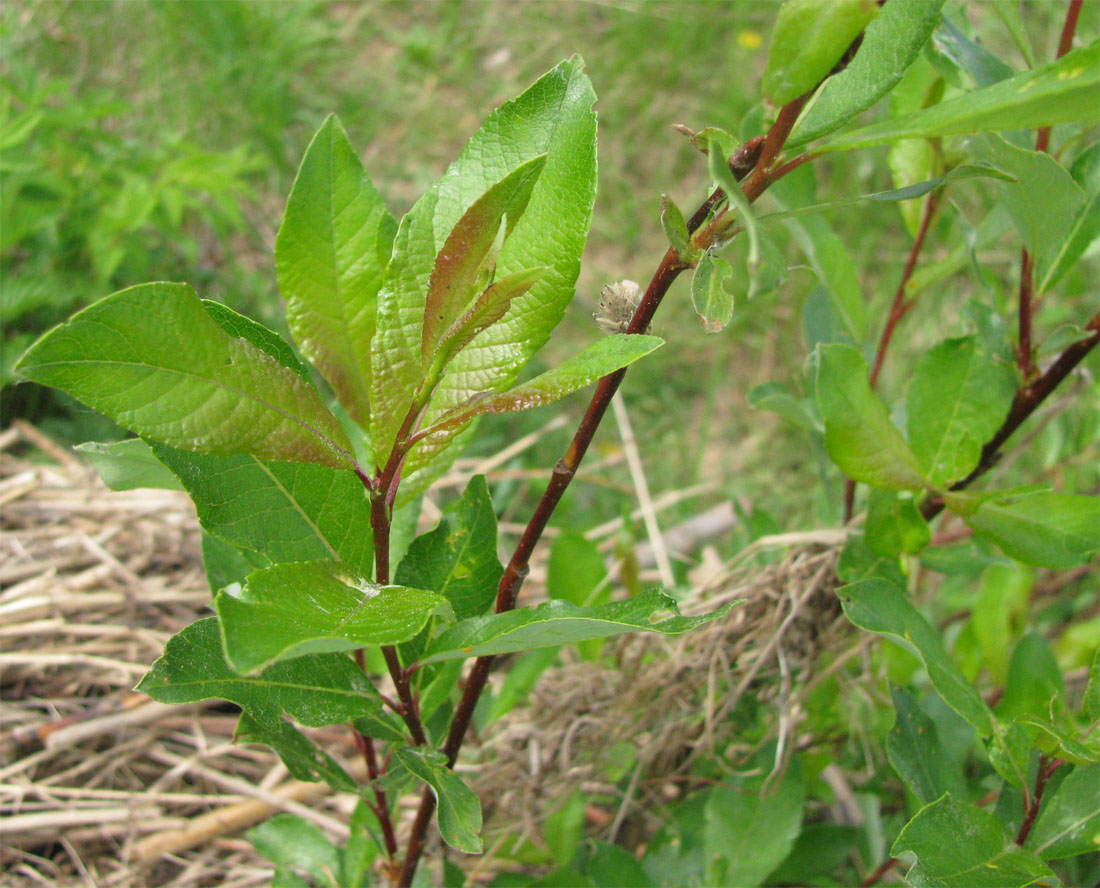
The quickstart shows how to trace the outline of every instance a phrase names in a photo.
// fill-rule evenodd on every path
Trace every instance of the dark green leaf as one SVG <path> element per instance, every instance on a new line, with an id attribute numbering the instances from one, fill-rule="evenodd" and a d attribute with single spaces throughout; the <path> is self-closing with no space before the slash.
<path id="1" fill-rule="evenodd" d="M 299 730 L 285 720 L 281 720 L 273 727 L 256 720 L 245 713 L 241 717 L 235 732 L 234 740 L 265 745 L 276 752 L 294 778 L 305 781 L 327 783 L 334 791 L 356 793 L 360 790 L 357 782 L 330 756 L 319 748 Z"/>
<path id="2" fill-rule="evenodd" d="M 308 146 L 296 178 L 276 242 L 275 255 L 279 286 L 287 302 L 287 324 L 300 347 L 331 385 L 338 399 L 355 421 L 365 426 L 369 420 L 370 341 L 374 331 L 376 299 L 397 226 L 366 174 L 337 117 L 329 115 Z"/>
<path id="3" fill-rule="evenodd" d="M 704 253 L 700 258 L 693 272 L 691 283 L 691 290 L 693 306 L 701 321 L 705 332 L 710 333 L 720 332 L 732 318 L 734 310 L 734 298 L 725 285 L 732 274 L 731 266 L 723 259 Z"/>
<path id="4" fill-rule="evenodd" d="M 1019 498 L 996 499 L 982 503 L 972 515 L 964 516 L 964 520 L 976 534 L 995 543 L 1011 557 L 1031 565 L 1060 569 L 1073 567 L 1087 562 L 1100 548 L 1100 500 L 1093 496 L 1039 493 Z"/>
<path id="5" fill-rule="evenodd" d="M 835 823 L 814 823 L 804 825 L 789 854 L 780 866 L 767 875 L 766 885 L 820 885 L 841 884 L 834 877 L 837 870 L 841 868 L 856 848 L 862 831 L 858 827 Z"/>
<path id="6" fill-rule="evenodd" d="M 422 664 L 459 658 L 501 654 L 613 636 L 633 631 L 644 631 L 678 635 L 725 615 L 732 604 L 704 616 L 686 617 L 677 615 L 675 601 L 659 592 L 649 592 L 629 599 L 583 609 L 564 601 L 551 601 L 540 605 L 463 621 L 437 637 L 430 645 Z"/>
<path id="7" fill-rule="evenodd" d="M 248 839 L 262 856 L 281 866 L 290 867 L 305 872 L 315 884 L 324 888 L 340 888 L 340 854 L 319 827 L 300 816 L 285 813 L 277 815 L 246 833 Z"/>
<path id="8" fill-rule="evenodd" d="M 1097 119 L 1096 89 L 1100 84 L 1100 43 L 1070 51 L 1058 60 L 912 114 L 886 120 L 855 131 L 838 135 L 821 145 L 817 151 L 845 150 L 892 142 L 901 138 L 937 136 L 1031 128 L 1075 121 L 1089 122 Z"/>
<path id="9" fill-rule="evenodd" d="M 437 821 L 441 836 L 447 844 L 466 853 L 481 853 L 482 846 L 479 834 L 482 827 L 482 817 L 480 803 L 475 793 L 464 783 L 462 779 L 445 765 L 445 757 L 439 752 L 406 746 L 395 749 L 395 755 L 400 764 L 430 786 L 437 799 Z"/>
<path id="10" fill-rule="evenodd" d="M 974 336 L 943 341 L 923 355 L 914 368 L 907 399 L 907 419 L 909 443 L 930 483 L 941 486 L 964 477 L 978 464 L 982 447 L 998 429 L 1006 416 L 1016 390 L 1015 374 L 1011 368 L 984 350 Z"/>
<path id="11" fill-rule="evenodd" d="M 496 518 L 484 476 L 478 475 L 471 479 L 461 499 L 443 515 L 435 529 L 417 538 L 410 546 L 395 575 L 395 581 L 401 585 L 432 590 L 445 597 L 451 604 L 456 618 L 461 620 L 480 615 L 488 609 L 494 600 L 502 572 L 497 553 L 497 529 Z"/>
<path id="12" fill-rule="evenodd" d="M 429 435 L 463 425 L 480 414 L 513 412 L 531 409 L 552 403 L 577 390 L 593 383 L 602 377 L 625 367 L 663 345 L 663 340 L 656 337 L 639 334 L 619 334 L 602 338 L 552 369 L 503 393 L 481 392 L 442 416 L 431 427 Z"/>
<path id="13" fill-rule="evenodd" d="M 345 655 L 314 655 L 275 665 L 252 677 L 244 677 L 234 673 L 225 662 L 216 617 L 196 621 L 168 641 L 164 652 L 138 686 L 138 690 L 161 702 L 180 704 L 215 698 L 232 701 L 266 726 L 276 726 L 283 712 L 305 725 L 316 727 L 343 722 L 381 709 L 382 700 L 361 670 Z"/>
<path id="14" fill-rule="evenodd" d="M 146 442 L 138 438 L 111 443 L 99 443 L 91 442 L 79 445 L 75 449 L 87 457 L 105 484 L 112 490 L 119 491 L 150 488 L 176 490 L 183 489 L 176 477 L 156 457 Z"/>
<path id="15" fill-rule="evenodd" d="M 635 888 L 655 888 L 655 883 L 650 880 L 635 857 L 623 847 L 599 841 L 591 841 L 589 845 L 590 853 L 585 871 L 595 888 L 622 888 L 625 884 Z"/>
<path id="16" fill-rule="evenodd" d="M 31 380 L 58 387 L 141 435 L 177 447 L 218 455 L 245 453 L 267 460 L 316 463 L 349 470 L 354 464 L 351 445 L 339 424 L 308 383 L 246 340 L 231 338 L 207 312 L 190 286 L 155 282 L 124 290 L 100 300 L 41 338 L 20 360 L 15 370 Z"/>
<path id="17" fill-rule="evenodd" d="M 923 662 L 933 686 L 945 702 L 985 737 L 993 732 L 992 714 L 978 692 L 966 679 L 944 650 L 940 634 L 911 604 L 902 590 L 889 581 L 873 578 L 843 586 L 838 592 L 846 615 L 854 623 L 864 629 L 889 637 L 913 653 Z"/>
<path id="18" fill-rule="evenodd" d="M 841 58 L 851 43 L 877 14 L 878 9 L 873 0 L 785 0 L 779 11 L 774 30 L 762 87 L 764 95 L 776 105 L 785 105 L 817 86 Z"/>
<path id="19" fill-rule="evenodd" d="M 843 71 L 827 80 L 811 107 L 799 122 L 788 143 L 788 148 L 793 150 L 838 129 L 859 113 L 871 107 L 894 87 L 911 64 L 915 61 L 940 19 L 943 0 L 891 0 L 867 26 L 860 47 L 854 58 Z"/>
<path id="20" fill-rule="evenodd" d="M 316 561 L 279 564 L 249 575 L 244 589 L 226 587 L 214 600 L 221 625 L 226 658 L 237 671 L 248 674 L 273 663 L 311 653 L 345 651 L 375 645 L 394 645 L 413 638 L 445 599 L 432 592 L 400 586 L 378 586 L 348 566 L 337 562 Z"/>
<path id="21" fill-rule="evenodd" d="M 239 548 L 203 530 L 201 543 L 204 568 L 210 589 L 214 593 L 232 583 L 242 583 L 250 572 L 270 566 L 270 560 L 263 556 L 250 550 Z"/>
<path id="22" fill-rule="evenodd" d="M 896 714 L 895 723 L 886 740 L 886 751 L 889 763 L 923 804 L 933 801 L 947 792 L 965 792 L 965 785 L 962 772 L 956 761 L 943 754 L 935 722 L 922 711 L 910 693 L 903 688 L 892 687 L 892 695 Z"/>
<path id="23" fill-rule="evenodd" d="M 1045 860 L 1062 859 L 1079 854 L 1095 854 L 1100 833 L 1100 793 L 1096 792 L 1100 785 L 1100 765 L 1076 766 L 1066 777 L 1053 793 L 1044 798 L 1042 808 L 1024 845 Z"/>
<path id="24" fill-rule="evenodd" d="M 916 862 L 906 875 L 907 882 L 915 888 L 1023 888 L 1042 879 L 1053 879 L 1054 874 L 1035 854 L 1016 845 L 1003 824 L 992 814 L 974 806 L 959 801 L 948 794 L 922 809 L 904 828 L 890 851 L 895 857 L 908 852 L 916 856 Z"/>
<path id="25" fill-rule="evenodd" d="M 207 531 L 237 546 L 260 553 L 274 562 L 340 560 L 362 571 L 370 571 L 373 557 L 369 502 L 363 485 L 353 473 L 315 465 L 267 462 L 245 455 L 222 457 L 194 454 L 153 443 L 154 454 L 176 474 L 195 503 L 200 522 Z"/>
<path id="26" fill-rule="evenodd" d="M 970 39 L 945 16 L 933 36 L 933 56 L 943 69 L 944 62 L 969 75 L 968 86 L 971 80 L 976 87 L 987 87 L 1011 77 L 1015 72 L 1004 60 L 980 44 Z M 956 72 L 944 72 L 955 84 L 962 85 L 963 78 L 959 78 Z"/>
<path id="27" fill-rule="evenodd" d="M 819 346 L 819 362 L 816 383 L 817 400 L 825 425 L 825 446 L 831 458 L 850 478 L 886 490 L 920 489 L 926 485 L 919 462 L 891 421 L 885 407 L 870 388 L 868 369 L 861 354 L 854 348 L 843 344 Z"/>

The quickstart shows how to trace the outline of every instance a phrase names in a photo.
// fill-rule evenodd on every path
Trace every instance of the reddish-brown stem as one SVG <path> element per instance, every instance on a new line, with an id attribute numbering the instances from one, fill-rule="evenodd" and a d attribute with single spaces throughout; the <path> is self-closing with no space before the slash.
<path id="1" fill-rule="evenodd" d="M 1083 3 L 1083 0 L 1070 0 L 1066 17 L 1060 37 L 1056 58 L 1061 58 L 1071 49 Z M 1038 130 L 1036 142 L 1036 150 L 1045 152 L 1049 150 L 1051 127 L 1047 126 Z"/>
<path id="2" fill-rule="evenodd" d="M 1034 824 L 1040 810 L 1043 797 L 1048 780 L 1063 763 L 1059 758 L 1051 761 L 1046 754 L 1040 754 L 1035 784 L 1030 803 L 1026 805 L 1023 819 L 1015 841 L 1017 845 L 1023 846 Z"/>
<path id="3" fill-rule="evenodd" d="M 935 213 L 937 203 L 934 192 L 925 199 L 918 231 L 910 250 L 885 324 L 878 344 L 870 375 L 870 386 L 874 388 L 883 365 L 886 353 L 897 326 L 912 306 L 912 300 L 906 299 L 906 289 L 912 275 Z M 851 520 L 854 509 L 855 482 L 849 479 L 845 485 L 844 512 L 845 523 Z"/>
<path id="4" fill-rule="evenodd" d="M 398 848 L 393 823 L 390 815 L 385 792 L 375 784 L 381 773 L 378 766 L 373 740 L 355 731 L 356 743 L 363 757 L 367 767 L 368 777 L 372 784 L 375 801 L 371 806 L 379 822 L 387 855 L 392 864 L 398 853 Z"/>
<path id="5" fill-rule="evenodd" d="M 952 485 L 951 490 L 962 490 L 991 468 L 996 462 L 1000 448 L 1019 427 L 1077 366 L 1100 341 L 1100 312 L 1092 317 L 1085 327 L 1092 334 L 1067 346 L 1055 361 L 1031 385 L 1026 385 L 1017 392 L 1006 418 L 999 429 L 983 447 L 977 467 L 965 478 Z M 929 520 L 939 514 L 944 508 L 943 500 L 933 499 L 925 502 L 921 510 L 925 519 Z"/>
<path id="6" fill-rule="evenodd" d="M 520 587 L 528 572 L 528 561 L 553 512 L 573 477 L 626 373 L 625 367 L 601 379 L 565 455 L 556 463 L 549 483 L 509 561 L 498 587 L 495 612 L 500 613 L 514 608 Z M 783 107 L 762 144 L 750 141 L 741 149 L 760 153 L 753 169 L 737 165 L 737 156 L 730 162 L 736 178 L 743 179 L 742 189 L 750 203 L 758 198 L 778 177 L 768 175 L 764 165 L 774 163 L 793 127 L 808 94 Z M 449 766 L 453 768 L 477 704 L 496 657 L 478 657 L 468 676 L 443 749 Z M 648 329 L 658 307 L 676 277 L 689 267 L 671 247 L 664 255 L 627 329 L 626 333 L 640 333 Z M 398 884 L 404 888 L 411 885 L 424 845 L 425 836 L 435 805 L 435 795 L 426 787 L 410 832 L 404 863 Z M 689 220 L 689 233 L 694 233 L 707 219 L 711 211 L 721 200 L 721 196 L 712 195 Z M 721 231 L 720 214 L 708 226 L 699 243 L 703 248 Z"/>
<path id="7" fill-rule="evenodd" d="M 899 858 L 890 857 L 885 860 L 860 883 L 860 888 L 869 888 L 877 883 L 886 874 L 902 862 Z"/>

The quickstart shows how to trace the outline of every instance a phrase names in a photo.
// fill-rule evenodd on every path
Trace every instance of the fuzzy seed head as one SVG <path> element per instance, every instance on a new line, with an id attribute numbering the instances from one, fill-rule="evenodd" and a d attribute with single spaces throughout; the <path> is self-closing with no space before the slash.
<path id="1" fill-rule="evenodd" d="M 624 280 L 616 283 L 608 284 L 602 289 L 597 312 L 593 315 L 601 329 L 608 334 L 622 333 L 626 332 L 631 319 L 641 300 L 641 289 L 635 281 Z"/>

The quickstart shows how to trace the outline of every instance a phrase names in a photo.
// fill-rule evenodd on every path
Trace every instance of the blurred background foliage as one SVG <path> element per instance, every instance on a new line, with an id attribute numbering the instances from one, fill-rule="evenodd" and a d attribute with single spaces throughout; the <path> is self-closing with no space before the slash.
<path id="1" fill-rule="evenodd" d="M 296 167 L 313 132 L 327 113 L 337 111 L 374 182 L 399 216 L 444 169 L 491 108 L 514 95 L 564 56 L 581 53 L 600 100 L 600 182 L 594 224 L 573 310 L 531 372 L 544 368 L 597 335 L 591 316 L 602 284 L 626 277 L 646 282 L 665 246 L 658 215 L 662 191 L 690 213 L 709 187 L 703 159 L 671 125 L 718 125 L 746 139 L 767 128 L 758 90 L 776 4 L 698 0 L 527 0 L 371 0 L 365 3 L 172 0 L 25 0 L 0 6 L 0 232 L 3 335 L 0 408 L 4 425 L 21 416 L 69 443 L 122 435 L 102 418 L 55 393 L 12 383 L 10 366 L 34 337 L 92 299 L 150 279 L 186 280 L 200 292 L 279 328 L 282 310 L 271 250 Z M 783 226 L 768 229 L 793 264 L 784 286 L 747 304 L 747 282 L 736 281 L 738 304 L 733 323 L 719 336 L 703 336 L 682 279 L 657 318 L 657 333 L 669 341 L 660 355 L 634 369 L 625 395 L 660 491 L 711 482 L 717 499 L 733 499 L 745 514 L 732 551 L 768 529 L 839 521 L 842 483 L 801 427 L 747 406 L 747 392 L 770 379 L 799 380 L 808 350 L 823 335 L 809 299 L 817 279 Z M 969 266 L 926 295 L 907 319 L 880 386 L 888 402 L 902 393 L 913 358 L 943 336 L 959 334 L 966 303 L 973 298 L 1002 311 L 1013 289 L 1018 247 L 1005 237 Z M 911 243 L 897 204 L 869 204 L 825 216 L 857 269 L 875 337 Z M 1046 421 L 1021 472 L 1057 473 L 1080 491 L 1096 484 L 1095 405 Z M 810 186 L 820 201 L 891 188 L 884 150 L 830 156 L 816 164 Z M 634 505 L 633 487 L 621 466 L 577 486 L 555 518 L 558 524 L 587 527 Z M 947 14 L 969 38 L 1018 69 L 1025 60 L 992 5 L 948 3 Z M 977 180 L 950 188 L 953 211 L 940 214 L 925 260 L 940 259 L 967 234 L 966 218 L 980 219 L 988 188 Z M 1041 333 L 1082 317 L 1095 263 L 1083 263 L 1061 289 L 1081 296 L 1042 306 Z M 1038 59 L 1053 55 L 1062 4 L 1042 0 L 1027 4 L 1026 25 Z M 483 423 L 474 452 L 491 453 L 551 418 L 539 412 Z M 551 465 L 570 433 L 568 426 L 545 436 L 526 464 Z M 1083 40 L 1096 31 L 1097 7 L 1087 3 L 1079 32 Z M 598 437 L 596 459 L 618 450 L 613 430 Z M 664 518 L 671 523 L 702 508 L 691 498 Z M 579 396 L 565 406 L 574 415 L 584 408 Z M 766 195 L 761 212 L 777 208 Z"/>

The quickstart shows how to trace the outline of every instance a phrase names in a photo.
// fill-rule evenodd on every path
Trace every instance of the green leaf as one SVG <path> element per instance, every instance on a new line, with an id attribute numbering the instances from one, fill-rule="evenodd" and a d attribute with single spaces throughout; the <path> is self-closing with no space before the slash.
<path id="1" fill-rule="evenodd" d="M 431 787 L 437 802 L 437 824 L 444 842 L 466 853 L 481 853 L 482 845 L 479 834 L 482 827 L 482 813 L 477 795 L 465 784 L 463 780 L 445 765 L 446 757 L 436 751 L 405 746 L 395 749 L 395 755 L 399 763 Z"/>
<path id="2" fill-rule="evenodd" d="M 573 392 L 625 367 L 663 345 L 663 340 L 657 337 L 639 334 L 619 334 L 602 338 L 566 360 L 556 367 L 503 393 L 481 392 L 439 418 L 428 430 L 428 436 L 465 424 L 476 416 L 487 413 L 513 412 L 531 409 L 552 403 Z"/>
<path id="3" fill-rule="evenodd" d="M 445 599 L 431 592 L 401 586 L 378 586 L 342 563 L 323 561 L 278 564 L 249 575 L 244 589 L 228 587 L 218 594 L 214 603 L 221 624 L 226 660 L 240 673 L 252 673 L 276 662 L 312 653 L 346 651 L 373 645 L 393 645 L 412 639 Z"/>
<path id="4" fill-rule="evenodd" d="M 571 298 L 589 225 L 595 192 L 595 116 L 591 109 L 595 96 L 578 57 L 561 63 L 518 97 L 495 111 L 440 180 L 420 199 L 400 225 L 378 305 L 378 329 L 373 344 L 374 388 L 372 434 L 378 460 L 390 450 L 420 373 L 425 296 L 435 259 L 452 228 L 482 193 L 520 166 L 545 153 L 547 160 L 522 217 L 505 241 L 495 266 L 498 278 L 536 267 L 550 269 L 526 294 L 512 300 L 505 316 L 480 334 L 452 360 L 422 421 L 425 427 L 481 390 L 499 390 L 513 381 L 523 364 L 547 339 Z M 455 433 L 420 442 L 405 462 L 403 489 L 414 491 L 409 477 L 435 460 L 454 459 L 458 448 L 444 450 Z"/>
<path id="5" fill-rule="evenodd" d="M 960 87 L 968 86 L 972 83 L 978 87 L 986 87 L 1011 77 L 1015 72 L 1005 61 L 980 43 L 970 39 L 949 18 L 944 17 L 933 35 L 933 44 L 930 48 L 929 56 L 953 85 Z M 966 72 L 967 78 L 959 77 L 959 72 Z"/>
<path id="6" fill-rule="evenodd" d="M 340 888 L 340 853 L 317 825 L 297 815 L 287 814 L 277 814 L 269 820 L 248 831 L 246 835 L 259 854 L 277 864 L 305 872 L 314 884 L 326 888 Z"/>
<path id="7" fill-rule="evenodd" d="M 489 255 L 502 225 L 506 227 L 505 239 L 522 215 L 546 161 L 546 155 L 539 155 L 516 169 L 491 187 L 473 203 L 451 231 L 435 259 L 426 296 L 421 351 L 424 367 L 429 365 L 445 333 L 458 319 L 470 302 L 487 259 L 495 266 L 495 258 Z"/>
<path id="8" fill-rule="evenodd" d="M 842 72 L 828 79 L 812 105 L 798 123 L 788 143 L 788 149 L 793 150 L 834 131 L 887 95 L 918 56 L 939 21 L 944 0 L 891 0 L 866 27 L 863 40 L 854 58 Z"/>
<path id="9" fill-rule="evenodd" d="M 1100 82 L 1100 43 L 1070 51 L 1058 60 L 912 114 L 890 119 L 833 137 L 814 150 L 821 152 L 851 149 L 891 143 L 900 138 L 929 137 L 1041 127 L 1075 121 L 1088 122 L 1097 120 L 1096 92 Z"/>
<path id="10" fill-rule="evenodd" d="M 1033 68 L 1036 62 L 1031 44 L 1021 13 L 1020 9 L 1016 4 L 995 4 L 994 11 L 1002 21 L 1020 50 L 1028 66 Z"/>
<path id="11" fill-rule="evenodd" d="M 915 888 L 1022 888 L 1043 879 L 1054 879 L 1054 874 L 1035 854 L 1016 845 L 1005 827 L 994 815 L 975 806 L 961 802 L 948 794 L 923 808 L 902 830 L 891 850 L 893 857 L 909 852 L 918 859 L 906 875 L 907 882 Z"/>
<path id="12" fill-rule="evenodd" d="M 1100 719 L 1100 648 L 1098 648 L 1093 658 L 1085 691 L 1082 702 L 1082 715 L 1090 722 Z"/>
<path id="13" fill-rule="evenodd" d="M 947 792 L 965 792 L 965 784 L 961 769 L 952 758 L 943 754 L 935 721 L 924 713 L 910 693 L 903 688 L 892 686 L 891 691 L 896 712 L 895 723 L 886 740 L 886 753 L 891 766 L 923 804 L 935 800 Z"/>
<path id="14" fill-rule="evenodd" d="M 182 486 L 175 476 L 156 457 L 146 442 L 139 437 L 112 443 L 101 443 L 91 442 L 79 445 L 75 449 L 87 457 L 103 481 L 111 490 L 122 491 L 137 489 L 156 489 L 183 490 Z"/>
<path id="15" fill-rule="evenodd" d="M 1065 169 L 1049 153 L 1019 148 L 994 133 L 967 138 L 965 145 L 972 155 L 988 162 L 1013 175 L 1017 181 L 999 185 L 1002 201 L 1033 260 L 1037 271 L 1036 278 L 1041 281 L 1070 236 L 1075 216 L 1086 201 L 1084 192 Z"/>
<path id="16" fill-rule="evenodd" d="M 748 200 L 728 165 L 724 156 L 715 150 L 708 153 L 708 171 L 727 197 L 731 209 L 735 209 L 740 223 L 747 233 L 749 243 L 747 269 L 750 280 L 755 279 L 758 273 L 761 251 L 759 227 L 751 206 Z M 732 315 L 732 305 L 730 311 Z"/>
<path id="17" fill-rule="evenodd" d="M 816 388 L 817 401 L 825 424 L 825 447 L 833 461 L 852 479 L 885 490 L 921 489 L 926 485 L 919 462 L 891 421 L 885 407 L 870 388 L 868 369 L 861 354 L 850 346 L 838 343 L 820 346 Z"/>
<path id="18" fill-rule="evenodd" d="M 821 822 L 805 824 L 786 859 L 767 876 L 766 885 L 820 885 L 841 884 L 833 877 L 849 859 L 864 832 L 863 828 L 838 823 Z"/>
<path id="19" fill-rule="evenodd" d="M 1062 859 L 1080 854 L 1095 854 L 1100 840 L 1100 795 L 1096 792 L 1100 783 L 1100 765 L 1076 766 L 1060 784 L 1054 793 L 1046 796 L 1039 814 L 1024 846 L 1046 860 Z"/>
<path id="20" fill-rule="evenodd" d="M 401 585 L 432 590 L 445 597 L 450 603 L 457 619 L 461 620 L 483 614 L 494 601 L 499 581 L 503 571 L 497 555 L 497 522 L 485 477 L 478 474 L 472 478 L 459 501 L 442 516 L 436 528 L 414 540 L 396 572 L 395 581 Z"/>
<path id="21" fill-rule="evenodd" d="M 1038 633 L 1030 632 L 1022 637 L 1017 644 L 1009 661 L 1004 694 L 996 707 L 998 715 L 1003 718 L 1011 718 L 1033 715 L 1043 718 L 1049 717 L 1053 700 L 1064 695 L 1064 684 L 1061 670 L 1047 642 Z"/>
<path id="22" fill-rule="evenodd" d="M 263 556 L 250 550 L 235 546 L 203 530 L 201 543 L 203 563 L 210 589 L 215 593 L 231 583 L 243 583 L 247 575 L 257 569 L 270 566 L 270 560 Z"/>
<path id="23" fill-rule="evenodd" d="M 691 283 L 692 302 L 706 333 L 718 333 L 731 321 L 734 311 L 734 297 L 726 288 L 725 284 L 732 274 L 731 266 L 723 259 L 704 253 L 700 258 L 693 272 Z"/>
<path id="24" fill-rule="evenodd" d="M 312 782 L 324 782 L 337 792 L 357 793 L 361 789 L 355 779 L 338 763 L 289 722 L 281 720 L 273 727 L 258 721 L 245 713 L 238 723 L 234 737 L 235 741 L 266 745 L 277 753 L 294 779 Z"/>
<path id="25" fill-rule="evenodd" d="M 1051 722 L 1049 716 L 1040 717 L 1024 715 L 1017 718 L 1016 722 L 1032 729 L 1035 746 L 1052 758 L 1056 757 L 1075 764 L 1086 765 L 1100 763 L 1100 749 L 1092 749 L 1072 737 L 1064 730 Z"/>
<path id="26" fill-rule="evenodd" d="M 679 617 L 674 600 L 659 592 L 649 592 L 629 599 L 591 607 L 581 608 L 564 601 L 550 601 L 537 606 L 465 620 L 438 636 L 428 648 L 422 664 L 460 658 L 502 654 L 618 635 L 633 631 L 657 632 L 669 635 L 678 635 L 696 628 L 724 615 L 733 605 L 728 605 L 710 614 L 694 617 Z"/>
<path id="27" fill-rule="evenodd" d="M 1021 623 L 1026 613 L 1033 578 L 1031 571 L 1018 564 L 995 563 L 986 568 L 981 577 L 977 596 L 972 609 L 970 624 L 981 648 L 987 669 L 996 685 L 1003 685 L 1008 675 L 1010 649 L 1017 631 L 1016 624 Z"/>
<path id="28" fill-rule="evenodd" d="M 705 844 L 705 884 L 751 887 L 762 884 L 766 876 L 787 857 L 801 829 L 803 803 L 805 790 L 801 764 L 797 757 L 792 758 L 782 773 L 771 783 L 764 777 L 775 763 L 762 755 L 755 760 L 760 776 L 745 778 L 727 778 L 711 790 L 707 798 L 702 826 Z"/>
<path id="29" fill-rule="evenodd" d="M 276 726 L 283 712 L 306 726 L 318 727 L 342 722 L 382 709 L 382 700 L 366 676 L 347 656 L 329 654 L 308 656 L 275 665 L 252 677 L 239 676 L 225 662 L 217 619 L 210 617 L 193 623 L 168 641 L 164 652 L 138 686 L 138 690 L 161 702 L 179 704 L 215 698 L 236 703 L 258 721 L 269 727 Z"/>
<path id="30" fill-rule="evenodd" d="M 200 522 L 208 532 L 232 544 L 262 554 L 274 562 L 340 560 L 363 572 L 370 570 L 373 558 L 369 502 L 361 482 L 354 474 L 317 465 L 265 462 L 248 455 L 217 457 L 190 453 L 153 443 L 153 452 L 180 480 L 195 503 Z"/>
<path id="31" fill-rule="evenodd" d="M 287 325 L 303 353 L 331 385 L 339 401 L 357 423 L 365 426 L 369 420 L 370 341 L 374 331 L 376 299 L 397 226 L 366 174 L 336 115 L 329 115 L 312 140 L 300 166 L 276 240 L 275 257 L 279 286 L 287 302 Z"/>
<path id="32" fill-rule="evenodd" d="M 1009 556 L 1027 564 L 1058 569 L 1069 568 L 1088 562 L 1100 547 L 1100 535 L 1096 532 L 1100 524 L 1100 500 L 1092 496 L 1051 493 L 1040 493 L 1015 499 L 1005 498 L 984 502 L 972 515 L 964 516 L 964 520 L 976 534 L 995 543 Z"/>
<path id="33" fill-rule="evenodd" d="M 345 884 L 340 888 L 363 888 L 369 881 L 369 873 L 370 865 L 382 851 L 384 845 L 377 817 L 366 799 L 361 797 L 349 821 L 350 833 L 344 849 L 343 862 L 343 875 Z"/>
<path id="34" fill-rule="evenodd" d="M 678 206 L 666 195 L 662 194 L 661 199 L 661 211 L 660 215 L 662 227 L 672 249 L 685 261 L 691 261 L 697 250 L 693 247 L 684 217 Z"/>
<path id="35" fill-rule="evenodd" d="M 354 466 L 350 443 L 339 424 L 307 382 L 243 338 L 232 339 L 204 308 L 192 289 L 184 284 L 151 283 L 131 288 L 104 298 L 45 335 L 20 360 L 15 369 L 29 379 L 62 389 L 140 435 L 177 447 L 218 455 L 245 453 L 267 460 L 315 463 L 348 470 Z"/>
<path id="36" fill-rule="evenodd" d="M 581 607 L 604 604 L 611 598 L 611 584 L 604 582 L 608 575 L 607 567 L 597 546 L 583 535 L 573 531 L 566 531 L 555 538 L 551 544 L 547 565 L 546 586 L 548 598 L 555 600 L 564 600 Z M 595 661 L 604 642 L 600 639 L 578 643 L 578 648 L 584 660 Z"/>
<path id="37" fill-rule="evenodd" d="M 1100 234 L 1100 189 L 1095 189 L 1078 209 L 1061 244 L 1052 250 L 1037 270 L 1036 289 L 1038 293 L 1045 293 L 1057 284 L 1082 256 Z"/>
<path id="38" fill-rule="evenodd" d="M 785 105 L 814 88 L 832 69 L 855 39 L 879 11 L 873 0 L 786 0 L 781 7 L 777 17 L 762 85 L 763 94 L 776 105 Z"/>
<path id="39" fill-rule="evenodd" d="M 805 403 L 789 393 L 781 383 L 770 382 L 761 384 L 751 389 L 747 397 L 748 402 L 752 407 L 773 412 L 793 423 L 807 429 L 812 429 L 818 427 L 818 422 Z"/>
<path id="40" fill-rule="evenodd" d="M 838 592 L 844 611 L 850 621 L 864 629 L 890 638 L 917 656 L 925 666 L 933 686 L 946 703 L 985 737 L 993 732 L 992 714 L 977 690 L 969 683 L 944 650 L 940 633 L 917 611 L 901 589 L 889 581 L 873 578 L 843 586 Z"/>
<path id="41" fill-rule="evenodd" d="M 1016 379 L 1012 368 L 985 351 L 974 336 L 946 340 L 925 353 L 917 362 L 910 382 L 907 400 L 907 420 L 909 443 L 930 483 L 943 487 L 969 474 L 978 464 L 982 447 L 1000 427 L 1010 407 L 1016 391 Z"/>
<path id="42" fill-rule="evenodd" d="M 656 888 L 655 884 L 645 873 L 637 858 L 629 851 L 619 845 L 593 840 L 588 845 L 590 852 L 585 872 L 596 888 L 620 888 L 627 884 L 633 888 Z"/>
<path id="43" fill-rule="evenodd" d="M 928 545 L 931 537 L 930 530 L 919 510 L 916 500 L 910 495 L 872 489 L 868 499 L 868 510 L 865 526 L 865 541 L 872 552 L 884 556 L 894 556 L 918 553 Z"/>

